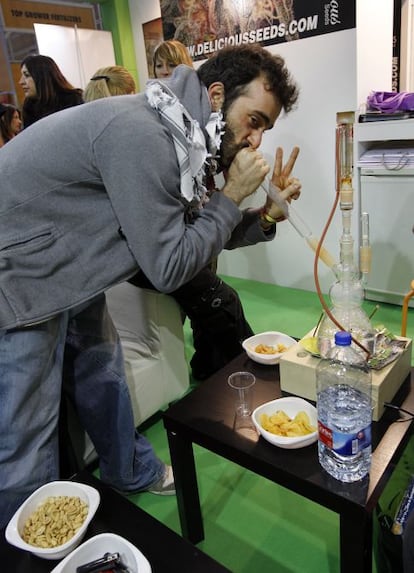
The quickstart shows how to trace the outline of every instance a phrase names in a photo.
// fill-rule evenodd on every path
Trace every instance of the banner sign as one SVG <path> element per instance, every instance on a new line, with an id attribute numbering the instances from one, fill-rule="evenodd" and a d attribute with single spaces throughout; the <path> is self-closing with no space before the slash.
<path id="1" fill-rule="evenodd" d="M 257 43 L 264 46 L 287 42 L 353 28 L 356 26 L 356 0 L 160 0 L 164 38 L 178 40 L 187 46 L 193 60 L 204 59 L 225 46 Z"/>
<path id="2" fill-rule="evenodd" d="M 77 26 L 82 28 L 95 29 L 95 20 L 93 11 L 93 7 L 67 6 L 57 4 L 42 2 L 36 2 L 24 0 L 1 0 L 1 5 L 5 28 L 10 29 L 33 29 L 33 23 L 38 23 L 51 24 L 65 26 Z"/>
<path id="3" fill-rule="evenodd" d="M 400 82 L 400 70 L 401 32 L 401 17 L 402 5 L 401 0 L 394 0 L 393 28 L 393 45 L 392 68 L 392 92 L 399 92 Z"/>

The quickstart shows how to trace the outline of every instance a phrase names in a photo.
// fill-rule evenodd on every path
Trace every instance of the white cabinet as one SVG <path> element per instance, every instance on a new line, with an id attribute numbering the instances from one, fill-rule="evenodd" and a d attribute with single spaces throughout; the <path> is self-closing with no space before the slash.
<path id="1" fill-rule="evenodd" d="M 355 182 L 358 200 L 359 214 L 365 212 L 369 213 L 370 233 L 370 241 L 372 249 L 372 269 L 366 284 L 366 298 L 373 300 L 398 304 L 402 304 L 403 297 L 410 289 L 410 284 L 414 277 L 414 164 L 409 165 L 388 162 L 385 153 L 383 165 L 371 167 L 362 162 L 361 158 L 365 152 L 371 149 L 387 150 L 391 148 L 414 148 L 414 119 L 410 120 L 373 122 L 368 124 L 359 124 L 355 125 L 356 171 Z"/>
<path id="2" fill-rule="evenodd" d="M 401 8 L 401 45 L 400 78 L 400 91 L 414 91 L 414 0 L 403 0 Z"/>

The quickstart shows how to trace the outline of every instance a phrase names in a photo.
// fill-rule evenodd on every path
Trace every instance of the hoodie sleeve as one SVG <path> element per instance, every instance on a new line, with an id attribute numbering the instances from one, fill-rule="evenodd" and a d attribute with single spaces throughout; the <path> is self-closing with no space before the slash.
<path id="1" fill-rule="evenodd" d="M 103 131 L 94 143 L 94 156 L 115 213 L 120 225 L 120 229 L 138 265 L 157 289 L 163 292 L 170 292 L 187 282 L 224 249 L 234 229 L 242 221 L 242 214 L 235 204 L 224 196 L 210 202 L 208 209 L 203 209 L 201 216 L 191 223 L 185 223 L 186 204 L 180 193 L 180 176 L 174 147 L 168 131 L 157 119 L 151 110 L 141 111 L 135 117 L 125 114 L 114 118 Z"/>
<path id="2" fill-rule="evenodd" d="M 140 268 L 160 292 L 171 292 L 191 279 L 226 247 L 233 248 L 266 240 L 266 236 L 260 230 L 257 214 L 248 211 L 244 213 L 229 199 L 221 193 L 214 193 L 197 218 L 187 224 L 185 215 L 188 205 L 180 194 L 180 175 L 174 146 L 169 132 L 161 123 L 151 108 L 142 99 L 136 112 L 119 114 L 108 124 L 94 143 L 94 156 L 115 213 L 120 225 L 120 230 Z"/>

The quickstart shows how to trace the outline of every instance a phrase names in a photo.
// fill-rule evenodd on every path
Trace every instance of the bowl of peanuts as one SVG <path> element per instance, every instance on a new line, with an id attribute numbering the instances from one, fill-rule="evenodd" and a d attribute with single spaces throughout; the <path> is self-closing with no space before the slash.
<path id="1" fill-rule="evenodd" d="M 84 484 L 68 481 L 55 481 L 46 484 L 37 489 L 18 509 L 6 527 L 5 536 L 7 541 L 12 545 L 45 559 L 62 559 L 77 547 L 84 537 L 87 528 L 99 505 L 100 499 L 99 493 L 96 489 Z"/>
<path id="2" fill-rule="evenodd" d="M 267 365 L 273 365 L 278 364 L 281 356 L 287 349 L 298 342 L 286 334 L 276 331 L 268 331 L 254 335 L 246 339 L 241 343 L 248 356 L 253 360 L 259 363 Z"/>

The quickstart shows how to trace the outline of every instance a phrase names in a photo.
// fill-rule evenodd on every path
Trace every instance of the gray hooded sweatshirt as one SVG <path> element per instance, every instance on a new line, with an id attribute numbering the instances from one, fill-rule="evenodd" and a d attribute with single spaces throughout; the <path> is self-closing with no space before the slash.
<path id="1" fill-rule="evenodd" d="M 0 150 L 0 328 L 10 328 L 44 320 L 87 301 L 115 284 L 125 280 L 141 269 L 160 292 L 172 292 L 189 280 L 223 249 L 253 244 L 274 238 L 261 232 L 257 210 L 242 211 L 221 193 L 216 193 L 190 224 L 186 215 L 188 205 L 181 195 L 179 166 L 170 133 L 160 120 L 157 112 L 150 107 L 145 94 L 102 99 L 53 114 L 30 126 Z M 200 82 L 195 70 L 180 65 L 169 85 L 192 116 L 204 128 L 211 112 L 206 88 Z"/>

